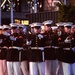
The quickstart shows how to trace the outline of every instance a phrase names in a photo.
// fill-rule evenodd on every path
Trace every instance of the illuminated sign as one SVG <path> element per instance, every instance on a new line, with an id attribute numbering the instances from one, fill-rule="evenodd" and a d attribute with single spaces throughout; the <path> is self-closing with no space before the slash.
<path id="1" fill-rule="evenodd" d="M 21 20 L 21 24 L 28 25 L 29 25 L 29 21 L 27 20 Z"/>
<path id="2" fill-rule="evenodd" d="M 17 23 L 25 25 L 29 25 L 29 20 L 25 20 L 15 19 L 15 23 Z"/>

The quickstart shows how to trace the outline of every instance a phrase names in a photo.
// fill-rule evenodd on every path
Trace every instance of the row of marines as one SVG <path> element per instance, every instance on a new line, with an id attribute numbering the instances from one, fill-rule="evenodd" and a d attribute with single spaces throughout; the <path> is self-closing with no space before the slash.
<path id="1" fill-rule="evenodd" d="M 47 20 L 42 23 L 38 23 L 38 22 L 30 24 L 31 30 L 29 32 L 25 33 L 23 32 L 23 28 L 24 26 L 19 24 L 13 23 L 10 24 L 10 26 L 5 25 L 1 26 L 0 27 L 0 75 L 75 75 L 75 43 L 75 28 L 73 24 L 74 23 L 68 22 L 64 22 L 56 23 L 57 27 L 53 27 L 51 26 L 53 22 L 52 20 Z"/>

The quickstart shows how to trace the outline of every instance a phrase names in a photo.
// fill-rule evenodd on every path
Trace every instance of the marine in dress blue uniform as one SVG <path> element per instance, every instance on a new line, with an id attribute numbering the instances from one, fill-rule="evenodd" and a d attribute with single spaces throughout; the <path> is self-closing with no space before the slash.
<path id="1" fill-rule="evenodd" d="M 58 38 L 58 47 L 59 47 L 56 51 L 56 56 L 58 61 L 58 65 L 57 72 L 56 71 L 57 75 L 63 75 L 62 60 L 63 60 L 62 54 L 63 56 L 63 45 L 62 45 L 66 37 L 64 33 L 64 22 L 60 22 L 55 24 L 58 26 L 57 32 Z"/>
<path id="2" fill-rule="evenodd" d="M 11 30 L 10 41 L 11 43 L 8 51 L 7 52 L 7 63 L 8 75 L 22 75 L 21 68 L 20 69 L 21 65 L 19 54 L 20 49 L 21 51 L 20 43 L 18 37 L 19 34 L 16 32 L 18 31 L 17 24 L 13 23 L 12 25 L 11 23 Z"/>
<path id="3" fill-rule="evenodd" d="M 20 47 L 21 47 L 23 48 L 19 51 L 21 64 L 21 68 L 23 75 L 29 75 L 28 64 L 29 66 L 28 59 L 28 49 L 26 45 L 26 35 L 23 31 L 24 29 L 24 25 L 20 24 L 18 26 L 18 34 L 19 34 L 18 38 L 19 42 L 18 42 Z"/>
<path id="4" fill-rule="evenodd" d="M 75 75 L 74 68 L 75 64 L 73 63 L 75 63 L 74 59 L 75 61 L 74 50 L 73 52 L 74 46 L 74 35 L 71 34 L 71 27 L 73 23 L 71 22 L 66 22 L 64 25 L 65 35 L 66 33 L 66 39 L 64 41 L 63 48 L 64 46 L 63 50 L 64 54 L 63 55 L 63 59 L 62 63 L 63 67 L 63 71 L 64 75 Z"/>
<path id="5" fill-rule="evenodd" d="M 6 60 L 6 56 L 7 46 L 5 44 L 6 42 L 3 40 L 7 38 L 2 34 L 3 32 L 3 26 L 0 26 L 0 75 L 7 75 L 7 71 Z M 4 49 L 4 45 L 6 46 Z M 7 44 L 8 44 L 9 43 L 7 43 Z"/>
<path id="6" fill-rule="evenodd" d="M 43 23 L 45 27 L 46 33 L 46 37 L 45 35 L 46 40 L 45 47 L 45 75 L 56 75 L 56 73 L 57 63 L 58 63 L 56 59 L 55 48 L 55 47 L 57 44 L 57 34 L 55 34 L 52 30 L 51 26 L 53 22 L 52 20 L 46 20 L 48 21 L 44 21 Z"/>
<path id="7" fill-rule="evenodd" d="M 44 48 L 45 44 L 44 46 L 45 42 L 44 44 L 45 40 L 43 36 L 43 35 L 40 34 L 40 28 L 42 24 L 43 23 L 34 23 L 34 34 L 30 35 L 30 37 L 27 42 L 28 45 L 30 45 L 29 58 L 29 65 L 30 75 L 45 75 L 45 66 L 44 57 L 44 53 L 43 52 Z"/>

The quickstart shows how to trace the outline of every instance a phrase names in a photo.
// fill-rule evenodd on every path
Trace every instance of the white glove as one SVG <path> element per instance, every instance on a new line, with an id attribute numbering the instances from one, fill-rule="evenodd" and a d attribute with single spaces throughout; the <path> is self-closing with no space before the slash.
<path id="1" fill-rule="evenodd" d="M 71 43 L 71 40 L 67 38 L 65 39 L 65 43 Z"/>
<path id="2" fill-rule="evenodd" d="M 62 32 L 61 31 L 56 33 L 58 33 L 58 36 L 61 36 Z"/>
<path id="3" fill-rule="evenodd" d="M 72 50 L 75 51 L 75 47 L 73 47 Z"/>
<path id="4" fill-rule="evenodd" d="M 26 45 L 31 45 L 32 41 L 28 41 L 27 40 Z"/>
<path id="5" fill-rule="evenodd" d="M 38 48 L 42 51 L 45 49 L 42 47 Z"/>
<path id="6" fill-rule="evenodd" d="M 0 40 L 0 44 L 1 44 L 3 40 L 1 38 Z"/>
<path id="7" fill-rule="evenodd" d="M 40 39 L 43 38 L 43 35 L 39 34 L 38 36 Z"/>
<path id="8" fill-rule="evenodd" d="M 10 34 L 6 32 L 1 33 L 6 36 L 10 36 Z"/>
<path id="9" fill-rule="evenodd" d="M 15 40 L 17 39 L 12 36 L 10 36 L 10 39 L 13 41 L 17 41 Z"/>

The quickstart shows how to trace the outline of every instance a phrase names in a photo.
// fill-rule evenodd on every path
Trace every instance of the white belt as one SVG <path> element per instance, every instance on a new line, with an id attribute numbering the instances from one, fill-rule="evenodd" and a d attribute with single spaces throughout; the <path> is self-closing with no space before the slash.
<path id="1" fill-rule="evenodd" d="M 63 50 L 70 50 L 72 48 L 63 48 Z"/>
<path id="2" fill-rule="evenodd" d="M 43 48 L 51 48 L 51 46 L 46 46 Z"/>
<path id="3" fill-rule="evenodd" d="M 4 46 L 5 47 L 1 47 L 3 48 L 8 49 L 8 47 Z"/>
<path id="4" fill-rule="evenodd" d="M 23 47 L 19 47 L 13 46 L 8 48 L 10 49 L 14 48 L 12 49 L 18 49 L 19 50 L 23 49 Z"/>
<path id="5" fill-rule="evenodd" d="M 44 47 L 31 47 L 31 49 L 37 49 L 44 50 Z"/>
<path id="6" fill-rule="evenodd" d="M 52 48 L 58 49 L 60 48 L 56 46 L 52 46 Z"/>
<path id="7" fill-rule="evenodd" d="M 60 47 L 54 46 L 47 46 L 44 48 L 53 48 L 58 49 Z"/>

